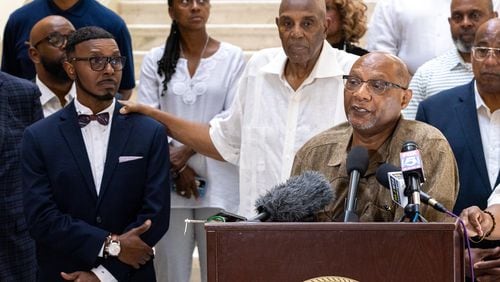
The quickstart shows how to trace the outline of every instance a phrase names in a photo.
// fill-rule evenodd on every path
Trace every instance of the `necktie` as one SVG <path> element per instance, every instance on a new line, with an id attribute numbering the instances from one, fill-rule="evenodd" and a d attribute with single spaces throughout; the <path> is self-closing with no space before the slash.
<path id="1" fill-rule="evenodd" d="M 102 125 L 108 125 L 109 121 L 109 113 L 105 112 L 107 113 L 102 113 L 95 115 L 88 115 L 82 114 L 78 115 L 78 122 L 80 127 L 82 128 L 89 124 L 90 122 L 94 120 L 101 124 Z"/>

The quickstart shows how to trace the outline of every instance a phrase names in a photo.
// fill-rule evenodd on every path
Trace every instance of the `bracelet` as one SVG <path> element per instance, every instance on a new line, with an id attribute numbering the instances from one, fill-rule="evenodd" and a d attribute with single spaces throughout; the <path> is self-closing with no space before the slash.
<path id="1" fill-rule="evenodd" d="M 487 214 L 491 217 L 493 223 L 491 229 L 487 232 L 486 233 L 484 237 L 489 237 L 492 233 L 494 230 L 496 226 L 496 223 L 494 215 L 489 211 L 487 210 L 482 211 Z"/>

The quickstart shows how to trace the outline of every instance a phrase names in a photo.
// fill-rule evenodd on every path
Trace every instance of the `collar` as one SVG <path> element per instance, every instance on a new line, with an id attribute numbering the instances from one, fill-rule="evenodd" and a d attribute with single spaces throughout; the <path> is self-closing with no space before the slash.
<path id="1" fill-rule="evenodd" d="M 484 101 L 479 93 L 478 89 L 477 88 L 477 83 L 478 82 L 474 81 L 474 95 L 475 99 L 476 109 L 478 112 L 482 110 L 489 116 L 491 116 L 491 111 L 489 107 L 484 103 Z"/>
<path id="2" fill-rule="evenodd" d="M 452 49 L 446 54 L 449 60 L 445 60 L 444 64 L 445 64 L 447 69 L 451 71 L 460 69 L 464 69 L 468 71 L 472 72 L 472 67 L 471 63 L 466 63 L 456 48 L 453 49 Z"/>
<path id="3" fill-rule="evenodd" d="M 57 98 L 53 91 L 48 87 L 39 79 L 38 75 L 36 75 L 35 80 L 38 87 L 41 93 L 40 100 L 42 106 L 46 104 L 51 100 L 55 98 Z M 66 93 L 65 98 L 69 103 L 76 95 L 76 88 L 75 83 L 73 83 L 71 88 L 67 94 Z"/>
<path id="4" fill-rule="evenodd" d="M 308 78 L 304 81 L 304 85 L 312 82 L 316 78 L 323 78 L 343 75 L 343 73 L 339 66 L 334 63 L 338 61 L 337 57 L 337 53 L 341 51 L 339 51 L 330 46 L 330 44 L 325 40 L 324 40 L 320 55 L 317 60 L 314 67 L 311 72 Z M 262 69 L 263 72 L 271 74 L 279 75 L 282 80 L 284 80 L 284 74 L 285 68 L 288 58 L 284 51 L 281 47 L 281 51 L 266 65 Z"/>
<path id="5" fill-rule="evenodd" d="M 74 99 L 75 108 L 78 115 L 81 114 L 86 114 L 90 115 L 94 114 L 91 109 L 85 106 L 78 101 L 78 99 Z M 105 109 L 95 114 L 105 113 L 105 112 L 109 113 L 110 119 L 111 121 L 112 119 L 115 106 L 115 99 L 113 99 L 111 104 Z"/>

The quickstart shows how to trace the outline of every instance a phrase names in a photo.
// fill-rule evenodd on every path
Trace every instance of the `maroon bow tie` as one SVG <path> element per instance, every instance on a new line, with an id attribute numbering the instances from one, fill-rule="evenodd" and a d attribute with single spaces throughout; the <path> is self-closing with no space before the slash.
<path id="1" fill-rule="evenodd" d="M 106 113 L 102 113 L 95 115 L 88 115 L 82 114 L 78 115 L 78 122 L 80 127 L 82 128 L 89 124 L 90 122 L 94 120 L 101 124 L 102 125 L 108 125 L 109 121 L 109 113 L 105 112 Z"/>

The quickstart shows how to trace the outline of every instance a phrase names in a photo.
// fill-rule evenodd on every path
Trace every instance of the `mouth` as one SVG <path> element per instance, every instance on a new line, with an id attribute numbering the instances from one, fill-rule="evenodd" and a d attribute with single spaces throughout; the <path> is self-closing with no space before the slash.
<path id="1" fill-rule="evenodd" d="M 97 83 L 99 87 L 100 86 L 101 86 L 105 88 L 116 88 L 117 86 L 117 82 L 111 79 L 104 79 L 106 80 L 102 80 Z"/>
<path id="2" fill-rule="evenodd" d="M 352 105 L 351 108 L 351 112 L 362 114 L 365 114 L 370 113 L 370 110 L 367 109 L 363 107 L 356 105 Z"/>

